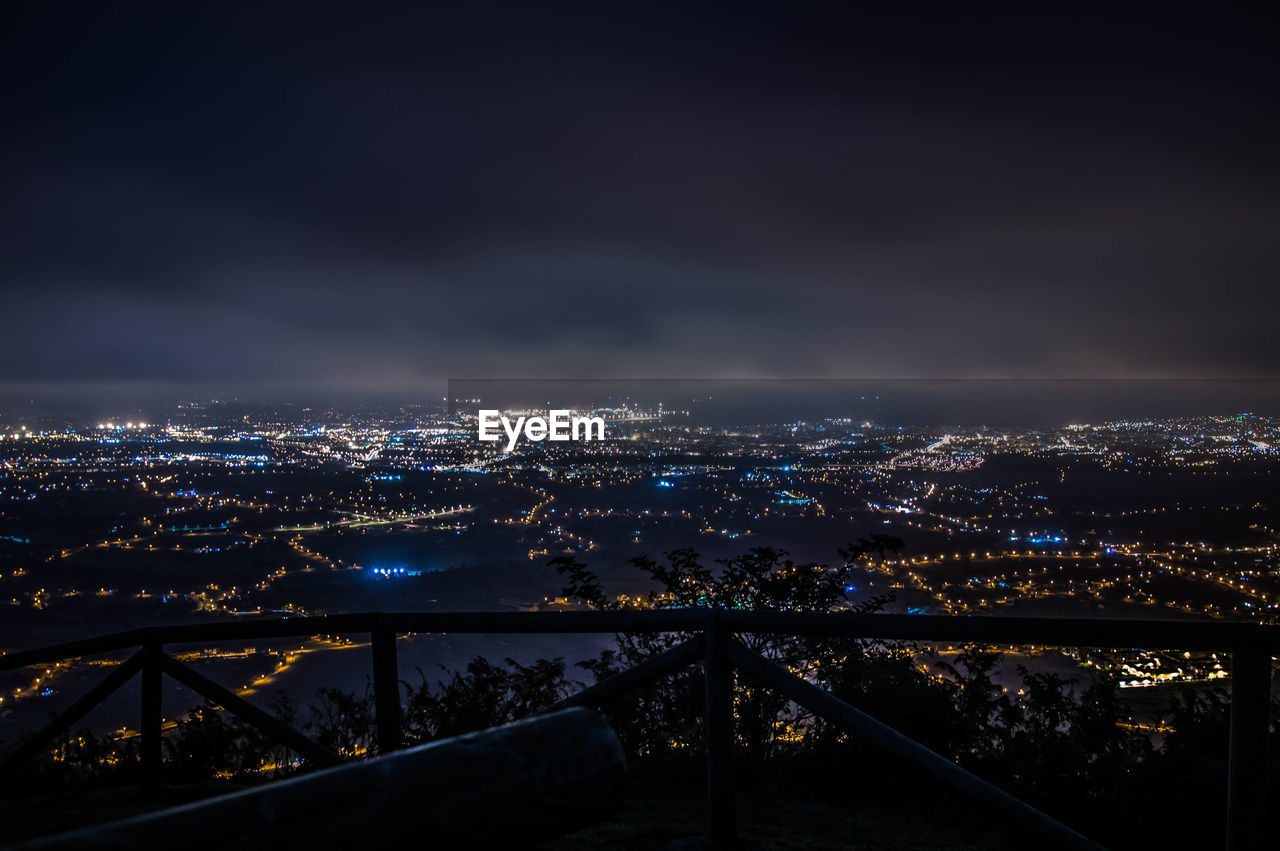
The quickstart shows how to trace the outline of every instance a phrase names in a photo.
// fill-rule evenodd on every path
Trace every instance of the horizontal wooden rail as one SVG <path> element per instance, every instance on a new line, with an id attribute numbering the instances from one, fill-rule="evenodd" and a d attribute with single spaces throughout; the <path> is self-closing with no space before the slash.
<path id="1" fill-rule="evenodd" d="M 341 614 L 310 617 L 255 618 L 143 628 L 39 648 L 0 653 L 0 670 L 116 651 L 150 642 L 174 644 L 383 632 L 402 633 L 485 633 L 492 634 L 651 633 L 703 631 L 711 620 L 712 609 L 544 612 L 426 612 Z M 1073 646 L 1227 650 L 1243 642 L 1256 643 L 1275 651 L 1280 648 L 1280 627 L 1221 621 L 1181 621 L 1011 617 L 749 611 L 722 611 L 724 626 L 727 632 L 842 636 L 884 639 Z"/>
<path id="2" fill-rule="evenodd" d="M 738 633 L 845 636 L 894 640 L 912 640 L 988 644 L 1196 650 L 1228 650 L 1242 641 L 1257 642 L 1274 650 L 1280 649 L 1280 627 L 1237 622 L 1209 621 L 1120 620 L 1093 618 L 1046 618 L 990 616 L 964 617 L 933 615 L 826 613 L 727 610 L 723 613 L 726 630 Z"/>

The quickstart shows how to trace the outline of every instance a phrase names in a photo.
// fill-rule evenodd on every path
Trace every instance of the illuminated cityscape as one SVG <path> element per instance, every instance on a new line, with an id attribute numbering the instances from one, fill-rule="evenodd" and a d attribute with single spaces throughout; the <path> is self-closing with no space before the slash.
<path id="1" fill-rule="evenodd" d="M 1253 7 L 804 3 L 310 3 L 16 4 L 5 19 L 0 282 L 0 847 L 343 848 L 540 848 L 546 851 L 1120 848 L 1277 848 L 1280 823 L 1280 294 L 1276 24 Z"/>
<path id="2" fill-rule="evenodd" d="M 79 428 L 7 427 L 0 437 L 0 595 L 6 607 L 4 642 L 15 648 L 42 634 L 71 637 L 152 622 L 368 610 L 453 608 L 540 610 L 569 607 L 548 559 L 573 553 L 616 582 L 625 600 L 642 600 L 643 582 L 626 567 L 629 558 L 692 545 L 711 560 L 765 545 L 786 550 L 797 561 L 831 562 L 839 546 L 873 531 L 902 539 L 902 552 L 859 564 L 847 580 L 849 602 L 891 594 L 888 610 L 912 613 L 1135 617 L 1272 621 L 1280 604 L 1280 544 L 1273 495 L 1280 468 L 1280 419 L 1246 414 L 1011 429 L 908 427 L 845 419 L 690 427 L 687 410 L 612 412 L 607 441 L 584 444 L 524 444 L 511 455 L 475 441 L 473 421 L 424 406 L 361 409 L 247 406 L 215 403 L 179 406 L 164 422 L 102 422 Z M 1216 654 L 1051 652 L 1058 666 L 1106 671 L 1132 690 L 1211 682 L 1227 675 Z M 287 686 L 302 655 L 334 653 L 347 645 L 318 638 L 303 644 L 194 649 L 201 659 L 233 659 L 246 691 L 279 681 Z M 8 675 L 2 699 L 7 724 L 39 717 L 82 672 L 72 661 L 35 677 Z M 314 665 L 295 685 L 304 694 L 327 667 Z"/>

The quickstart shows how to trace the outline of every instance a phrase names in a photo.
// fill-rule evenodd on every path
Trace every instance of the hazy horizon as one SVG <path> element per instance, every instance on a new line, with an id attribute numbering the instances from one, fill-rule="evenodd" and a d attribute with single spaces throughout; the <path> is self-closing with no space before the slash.
<path id="1" fill-rule="evenodd" d="M 0 388 L 0 425 L 42 418 L 63 420 L 70 426 L 84 426 L 109 419 L 149 417 L 163 420 L 182 403 L 225 403 L 266 408 L 277 405 L 304 408 L 411 405 L 444 408 L 446 398 L 486 391 L 493 406 L 507 408 L 552 401 L 565 405 L 608 405 L 610 398 L 696 409 L 690 423 L 703 425 L 852 417 L 893 425 L 1020 426 L 1061 426 L 1075 422 L 1123 419 L 1252 414 L 1280 417 L 1280 380 L 1134 379 L 669 379 L 602 378 L 518 379 L 458 379 L 426 385 L 416 393 L 367 388 L 363 391 L 305 388 L 201 392 L 194 388 L 152 388 L 146 392 L 92 386 L 24 394 Z"/>

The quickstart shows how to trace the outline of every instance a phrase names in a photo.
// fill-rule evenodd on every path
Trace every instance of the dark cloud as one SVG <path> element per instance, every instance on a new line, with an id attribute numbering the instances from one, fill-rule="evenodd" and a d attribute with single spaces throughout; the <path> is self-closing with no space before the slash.
<path id="1" fill-rule="evenodd" d="M 865 12 L 846 4 L 513 6 L 419 4 L 375 12 L 347 4 L 229 8 L 169 4 L 149 11 L 34 9 L 8 29 L 0 267 L 7 303 L 0 378 L 8 384 L 272 388 L 292 384 L 410 389 L 452 375 L 1277 376 L 1280 357 L 1268 343 L 1276 310 L 1280 195 L 1273 28 L 1223 12 L 1192 18 L 1064 9 Z"/>

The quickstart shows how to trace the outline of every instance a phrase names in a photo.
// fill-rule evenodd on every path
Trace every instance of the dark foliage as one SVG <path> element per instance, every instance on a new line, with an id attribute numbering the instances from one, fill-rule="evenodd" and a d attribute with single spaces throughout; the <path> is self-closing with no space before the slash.
<path id="1" fill-rule="evenodd" d="M 1224 815 L 1228 704 L 1224 692 L 1185 690 L 1160 718 L 1136 724 L 1114 681 L 1097 675 L 1086 684 L 1017 666 L 1017 690 L 1006 690 L 1012 663 L 988 647 L 967 647 L 944 653 L 906 643 L 793 636 L 739 636 L 752 649 L 951 759 L 1107 843 L 1219 842 Z M 650 608 L 711 607 L 792 611 L 877 611 L 889 601 L 883 597 L 851 603 L 844 596 L 849 572 L 901 551 L 899 540 L 874 534 L 840 550 L 841 564 L 795 563 L 782 551 L 763 547 L 705 566 L 693 549 L 672 550 L 661 562 L 643 556 L 632 563 L 652 580 L 652 590 L 637 605 Z M 833 797 L 840 803 L 850 795 L 883 796 L 886 788 L 921 790 L 919 777 L 788 701 L 738 678 L 733 691 L 740 778 L 793 776 L 797 793 Z M 402 730 L 410 745 L 520 720 L 577 689 L 563 659 L 496 664 L 480 657 L 433 683 L 419 670 L 418 684 L 404 683 Z M 701 761 L 703 696 L 702 670 L 697 664 L 603 708 L 632 758 L 666 765 L 685 776 Z M 174 779 L 267 779 L 298 768 L 296 755 L 209 704 L 193 709 L 166 737 L 166 770 Z M 370 687 L 358 693 L 322 688 L 304 718 L 283 696 L 271 706 L 275 715 L 348 758 L 376 752 L 374 706 Z M 46 759 L 31 767 L 25 782 L 47 787 L 136 780 L 138 759 L 135 741 L 80 733 L 64 738 Z M 576 665 L 588 679 L 604 680 L 690 637 L 682 634 L 619 634 L 614 648 Z M 595 574 L 571 555 L 550 562 L 565 579 L 565 595 L 590 608 L 618 609 Z"/>

